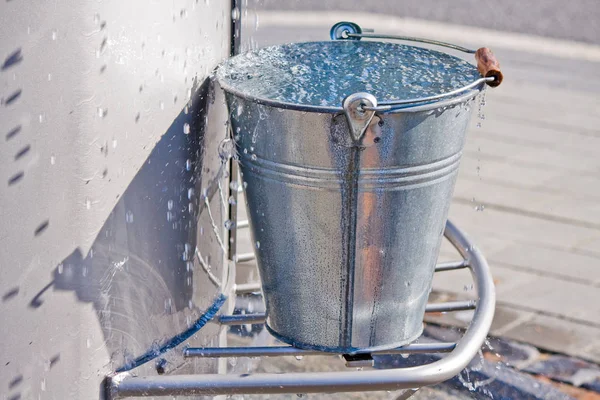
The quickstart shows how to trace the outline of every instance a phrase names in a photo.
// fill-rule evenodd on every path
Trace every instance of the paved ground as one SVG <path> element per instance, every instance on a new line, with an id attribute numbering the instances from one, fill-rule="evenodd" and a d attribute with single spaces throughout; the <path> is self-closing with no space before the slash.
<path id="1" fill-rule="evenodd" d="M 408 17 L 495 29 L 505 31 L 517 32 L 564 39 L 568 39 L 600 44 L 600 4 L 595 0 L 576 0 L 568 2 L 557 0 L 505 0 L 501 1 L 479 0 L 456 0 L 450 1 L 428 0 L 372 0 L 368 1 L 344 0 L 250 0 L 250 7 L 261 9 L 280 9 L 314 11 L 329 10 L 338 10 L 373 13 L 383 13 L 400 17 Z"/>
<path id="2" fill-rule="evenodd" d="M 501 61 L 507 79 L 500 88 L 488 91 L 483 112 L 485 120 L 473 119 L 451 210 L 450 217 L 470 235 L 488 258 L 496 282 L 498 303 L 492 334 L 532 344 L 540 349 L 562 353 L 600 363 L 600 96 L 600 82 L 594 79 L 599 63 L 599 47 L 591 45 L 573 53 L 564 43 L 518 35 L 505 41 L 495 32 L 486 32 L 496 38 L 493 49 Z M 324 39 L 332 21 L 346 19 L 343 13 L 328 16 L 295 12 L 285 20 L 279 15 L 260 10 L 261 26 L 253 35 L 253 45 L 302 40 Z M 437 297 L 460 298 L 472 295 L 469 276 L 464 272 L 448 272 L 434 283 Z M 403 26 L 403 34 L 419 34 L 433 26 L 432 32 L 444 32 L 444 25 L 423 22 L 423 26 Z M 470 318 L 467 313 L 433 317 L 436 322 L 461 325 Z M 481 45 L 473 40 L 470 28 L 464 27 L 463 38 L 458 31 L 450 40 L 473 46 Z M 456 258 L 451 248 L 443 246 L 441 260 Z M 366 15 L 364 26 L 380 27 L 376 18 Z M 394 33 L 393 23 L 382 24 L 388 33 Z M 542 46 L 523 46 L 532 40 Z"/>

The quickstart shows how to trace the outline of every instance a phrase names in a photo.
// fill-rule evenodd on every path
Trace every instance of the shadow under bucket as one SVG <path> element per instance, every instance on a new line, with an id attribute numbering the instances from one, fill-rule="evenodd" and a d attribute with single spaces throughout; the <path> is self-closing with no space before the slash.
<path id="1" fill-rule="evenodd" d="M 472 101 L 485 85 L 475 66 L 454 56 L 423 48 L 389 43 L 347 40 L 273 46 L 231 58 L 218 69 L 218 81 L 226 93 L 232 128 L 245 189 L 250 225 L 267 308 L 267 328 L 278 338 L 297 347 L 344 353 L 400 347 L 418 338 L 423 330 L 422 322 L 471 113 Z M 456 92 L 439 98 L 430 97 Z"/>

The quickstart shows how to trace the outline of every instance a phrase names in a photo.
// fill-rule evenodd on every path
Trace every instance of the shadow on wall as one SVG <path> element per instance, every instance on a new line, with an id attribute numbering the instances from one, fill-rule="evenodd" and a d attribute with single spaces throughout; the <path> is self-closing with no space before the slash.
<path id="1" fill-rule="evenodd" d="M 186 329 L 185 321 L 163 317 L 191 306 L 193 299 L 193 291 L 205 290 L 204 297 L 213 297 L 215 288 L 207 284 L 206 288 L 193 288 L 193 268 L 188 264 L 193 257 L 195 247 L 198 217 L 202 209 L 199 195 L 208 182 L 203 182 L 204 143 L 206 130 L 205 121 L 212 91 L 208 78 L 200 84 L 194 83 L 191 107 L 188 112 L 182 111 L 161 138 L 112 211 L 100 231 L 89 253 L 84 256 L 78 248 L 53 270 L 52 280 L 31 299 L 29 307 L 37 312 L 43 312 L 44 300 L 50 291 L 73 291 L 80 302 L 92 303 L 103 331 L 104 341 L 115 369 L 128 362 L 135 356 L 148 350 L 155 341 Z"/>

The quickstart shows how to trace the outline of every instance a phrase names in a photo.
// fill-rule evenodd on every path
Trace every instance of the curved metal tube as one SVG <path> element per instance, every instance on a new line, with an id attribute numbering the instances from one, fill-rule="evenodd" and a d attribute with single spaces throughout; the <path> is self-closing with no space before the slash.
<path id="1" fill-rule="evenodd" d="M 188 348 L 184 350 L 184 358 L 220 358 L 243 357 L 263 357 L 306 355 L 323 355 L 323 351 L 296 348 L 292 346 L 287 345 L 285 346 L 243 347 L 213 348 Z M 412 354 L 421 353 L 426 354 L 451 352 L 456 347 L 455 343 L 434 342 L 436 343 L 415 343 L 394 349 L 382 350 L 363 352 L 358 352 L 355 354 Z"/>
<path id="2" fill-rule="evenodd" d="M 225 375 L 195 375 L 132 377 L 121 374 L 108 378 L 107 387 L 107 398 L 112 399 L 137 396 L 207 395 L 230 394 L 295 393 L 320 393 L 409 389 L 438 383 L 453 377 L 466 367 L 479 350 L 488 334 L 493 319 L 495 306 L 495 291 L 488 265 L 480 251 L 470 243 L 465 234 L 448 220 L 445 230 L 445 236 L 469 264 L 478 291 L 479 299 L 471 324 L 455 348 L 447 357 L 427 365 L 398 369 L 366 371 L 271 374 Z"/>
<path id="3" fill-rule="evenodd" d="M 222 315 L 217 318 L 217 322 L 223 325 L 228 325 L 233 326 L 237 325 L 258 324 L 266 323 L 267 317 L 265 313 L 256 313 L 254 314 L 244 314 Z M 461 301 L 438 303 L 431 303 L 426 305 L 425 313 L 430 313 L 449 312 L 476 309 L 477 302 L 473 300 L 468 300 L 466 301 Z"/>
<path id="4" fill-rule="evenodd" d="M 378 106 L 370 107 L 367 106 L 363 107 L 364 110 L 382 112 L 404 108 L 401 106 L 407 106 L 419 103 L 424 103 L 446 98 L 454 96 L 475 88 L 487 82 L 495 81 L 495 77 L 482 77 L 467 85 L 449 92 L 421 98 L 386 102 L 381 102 Z"/>

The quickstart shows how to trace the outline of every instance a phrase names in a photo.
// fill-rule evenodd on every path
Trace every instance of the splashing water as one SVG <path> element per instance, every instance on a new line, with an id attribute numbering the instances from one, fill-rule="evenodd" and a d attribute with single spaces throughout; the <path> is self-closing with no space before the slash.
<path id="1" fill-rule="evenodd" d="M 480 95 L 479 96 L 479 102 L 478 113 L 477 117 L 479 120 L 478 124 L 477 122 L 477 127 L 481 127 L 482 125 L 482 121 L 485 120 L 485 115 L 483 111 L 486 104 L 486 87 L 484 87 Z"/>
<path id="2" fill-rule="evenodd" d="M 231 58 L 217 72 L 218 80 L 226 86 L 251 97 L 305 105 L 339 107 L 346 96 L 358 92 L 370 92 L 380 101 L 403 100 L 438 94 L 460 88 L 479 78 L 479 73 L 473 65 L 459 58 L 437 51 L 399 44 L 362 41 L 333 41 L 290 44 L 264 48 Z"/>

